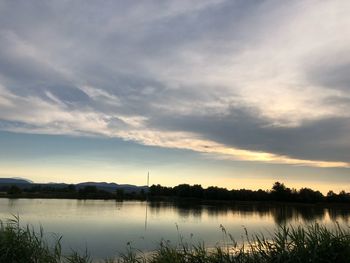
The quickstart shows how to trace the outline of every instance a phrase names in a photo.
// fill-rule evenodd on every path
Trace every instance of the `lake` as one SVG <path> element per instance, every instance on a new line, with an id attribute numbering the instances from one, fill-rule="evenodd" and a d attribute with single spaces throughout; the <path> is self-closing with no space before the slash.
<path id="1" fill-rule="evenodd" d="M 162 202 L 120 201 L 48 199 L 0 199 L 0 219 L 11 218 L 11 214 L 20 215 L 21 225 L 30 224 L 37 228 L 41 224 L 49 239 L 55 233 L 63 236 L 62 244 L 64 251 L 68 252 L 73 249 L 83 252 L 87 249 L 95 259 L 99 259 L 114 256 L 125 251 L 127 242 L 131 242 L 132 246 L 145 251 L 151 250 L 157 247 L 161 239 L 168 240 L 175 244 L 182 238 L 187 242 L 196 244 L 201 241 L 205 242 L 206 246 L 210 247 L 214 246 L 223 240 L 223 234 L 220 228 L 220 224 L 239 242 L 242 238 L 246 227 L 249 233 L 263 233 L 267 234 L 281 224 L 296 225 L 317 222 L 333 227 L 335 222 L 348 226 L 350 217 L 350 208 L 342 207 L 327 208 L 309 205 L 294 205 L 247 203 L 238 203 L 231 205 L 218 204 L 212 205 L 177 204 Z"/>

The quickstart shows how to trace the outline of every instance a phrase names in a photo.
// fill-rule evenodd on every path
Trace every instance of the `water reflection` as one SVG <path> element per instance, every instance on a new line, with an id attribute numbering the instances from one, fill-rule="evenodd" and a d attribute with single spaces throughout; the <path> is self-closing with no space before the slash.
<path id="1" fill-rule="evenodd" d="M 11 207 L 15 207 L 15 206 L 19 199 L 15 198 L 10 198 L 12 199 L 8 199 L 8 205 L 11 209 Z"/>
<path id="2" fill-rule="evenodd" d="M 349 223 L 350 218 L 349 213 L 349 209 L 341 208 L 332 209 L 329 209 L 329 216 L 332 221 L 338 221 L 342 220 L 348 223 Z"/>
<path id="3" fill-rule="evenodd" d="M 19 215 L 23 225 L 28 223 L 37 227 L 40 223 L 47 233 L 57 233 L 63 236 L 63 249 L 68 252 L 73 248 L 84 250 L 88 248 L 94 258 L 112 257 L 118 252 L 124 252 L 127 241 L 132 241 L 133 246 L 144 251 L 155 249 L 161 239 L 170 240 L 175 244 L 178 240 L 179 232 L 188 241 L 192 239 L 194 243 L 204 241 L 206 245 L 213 246 L 222 240 L 222 233 L 220 229 L 220 225 L 224 226 L 235 239 L 239 241 L 244 231 L 243 226 L 247 228 L 250 233 L 271 233 L 277 225 L 290 224 L 295 225 L 309 223 L 315 221 L 328 225 L 332 225 L 336 221 L 342 224 L 348 224 L 350 217 L 350 207 L 345 206 L 328 208 L 322 206 L 261 203 L 238 203 L 228 204 L 218 203 L 202 204 L 187 202 L 172 203 L 168 202 L 117 201 L 89 200 L 26 199 L 0 199 L 0 219 L 10 218 L 12 214 Z"/>
<path id="4" fill-rule="evenodd" d="M 325 221 L 329 215 L 329 221 L 341 221 L 349 222 L 350 216 L 350 208 L 345 206 L 333 207 L 325 207 L 317 205 L 289 204 L 248 203 L 221 204 L 219 203 L 208 205 L 204 205 L 193 203 L 189 203 L 177 202 L 173 203 L 165 202 L 150 202 L 148 205 L 152 214 L 160 215 L 160 214 L 171 210 L 176 212 L 180 217 L 185 218 L 194 217 L 201 218 L 203 214 L 207 214 L 210 217 L 225 217 L 230 216 L 237 217 L 248 217 L 257 216 L 261 218 L 268 217 L 272 218 L 276 225 L 281 225 L 290 224 L 294 222 L 304 221 L 306 223 L 311 223 L 315 221 Z"/>

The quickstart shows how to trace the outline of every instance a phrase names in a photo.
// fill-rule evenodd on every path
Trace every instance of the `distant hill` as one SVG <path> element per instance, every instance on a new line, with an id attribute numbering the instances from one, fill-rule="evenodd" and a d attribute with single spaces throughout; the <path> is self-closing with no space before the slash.
<path id="1" fill-rule="evenodd" d="M 110 192 L 114 192 L 118 189 L 122 189 L 126 192 L 134 192 L 139 193 L 143 189 L 144 191 L 148 191 L 148 186 L 140 186 L 125 184 L 121 184 L 102 182 L 81 182 L 83 183 L 74 184 L 77 190 L 81 189 L 87 186 L 94 186 L 98 189 L 103 190 Z M 21 178 L 0 178 L 0 187 L 5 187 L 11 185 L 16 185 L 22 189 L 31 187 L 36 186 L 48 187 L 59 188 L 64 188 L 71 184 L 61 183 L 48 183 L 42 184 L 34 183 L 29 180 Z"/>
<path id="2" fill-rule="evenodd" d="M 33 184 L 33 182 L 29 180 L 21 178 L 0 178 L 0 184 Z"/>
<path id="3" fill-rule="evenodd" d="M 140 186 L 125 184 L 121 184 L 102 182 L 84 182 L 82 183 L 76 184 L 77 189 L 83 188 L 86 186 L 94 186 L 98 188 L 99 189 L 107 191 L 112 192 L 116 191 L 118 189 L 122 189 L 126 192 L 139 192 L 143 189 L 145 191 L 149 190 L 147 186 Z"/>

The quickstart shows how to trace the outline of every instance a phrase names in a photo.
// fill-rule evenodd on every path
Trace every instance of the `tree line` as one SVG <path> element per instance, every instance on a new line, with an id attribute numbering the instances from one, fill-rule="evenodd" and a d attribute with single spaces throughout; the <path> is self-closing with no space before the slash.
<path id="1" fill-rule="evenodd" d="M 350 193 L 342 191 L 337 194 L 330 190 L 325 197 L 320 191 L 316 191 L 309 188 L 301 188 L 300 190 L 292 189 L 279 182 L 275 182 L 270 190 L 250 190 L 244 189 L 234 190 L 229 190 L 225 188 L 212 186 L 204 189 L 201 185 L 195 184 L 196 185 L 183 184 L 173 187 L 167 187 L 159 185 L 152 185 L 149 189 L 149 196 L 154 198 L 159 197 L 187 198 L 191 198 L 209 200 L 256 201 L 270 201 L 293 202 L 309 203 L 328 202 L 346 203 L 350 202 Z"/>
<path id="2" fill-rule="evenodd" d="M 308 188 L 302 188 L 298 190 L 290 188 L 279 182 L 275 182 L 270 190 L 260 190 L 237 189 L 230 190 L 220 187 L 212 186 L 205 188 L 198 184 L 193 185 L 185 184 L 181 184 L 174 187 L 161 186 L 160 184 L 150 186 L 147 190 L 142 189 L 138 192 L 127 192 L 122 189 L 118 189 L 113 192 L 100 189 L 95 186 L 87 186 L 78 189 L 73 185 L 69 185 L 65 187 L 55 187 L 35 185 L 29 188 L 21 188 L 15 185 L 1 189 L 0 191 L 5 191 L 7 195 L 1 197 L 19 197 L 64 198 L 91 199 L 129 199 L 144 200 L 148 199 L 152 200 L 163 199 L 169 200 L 182 199 L 214 200 L 233 201 L 272 201 L 289 202 L 312 203 L 328 202 L 329 203 L 350 203 L 350 194 L 343 191 L 336 193 L 330 190 L 325 196 L 319 191 Z"/>
<path id="3" fill-rule="evenodd" d="M 104 190 L 92 185 L 77 188 L 75 185 L 72 184 L 62 187 L 47 186 L 37 185 L 29 187 L 20 187 L 16 185 L 6 186 L 0 188 L 0 192 L 5 192 L 7 195 L 0 195 L 2 197 L 17 197 L 40 198 L 60 198 L 83 199 L 131 199 L 146 200 L 146 193 L 142 188 L 139 192 L 129 191 L 125 191 L 122 189 L 118 189 L 114 191 L 108 191 Z"/>

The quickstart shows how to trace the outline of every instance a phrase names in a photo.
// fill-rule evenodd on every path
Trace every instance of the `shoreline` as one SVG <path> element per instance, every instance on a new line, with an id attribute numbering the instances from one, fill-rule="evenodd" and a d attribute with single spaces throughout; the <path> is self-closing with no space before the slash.
<path id="1" fill-rule="evenodd" d="M 146 199 L 132 198 L 127 198 L 121 199 L 115 198 L 93 197 L 86 198 L 82 197 L 72 196 L 50 195 L 26 195 L 9 195 L 0 193 L 0 199 L 44 199 L 51 200 L 49 199 L 63 200 L 92 201 L 96 200 L 105 201 L 128 202 L 136 201 L 137 202 L 143 202 L 152 204 L 159 204 L 163 203 L 176 204 L 182 206 L 211 206 L 215 205 L 228 207 L 236 205 L 259 205 L 267 207 L 285 206 L 300 207 L 308 207 L 331 208 L 336 207 L 343 208 L 347 208 L 350 210 L 350 203 L 332 202 L 319 202 L 315 203 L 309 202 L 290 202 L 286 201 L 246 200 L 212 200 L 206 199 L 184 198 L 177 198 L 159 197 Z"/>

